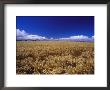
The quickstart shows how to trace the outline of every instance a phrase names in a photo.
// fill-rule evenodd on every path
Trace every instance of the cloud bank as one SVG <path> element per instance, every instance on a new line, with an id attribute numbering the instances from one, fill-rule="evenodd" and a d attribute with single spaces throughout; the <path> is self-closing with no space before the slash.
<path id="1" fill-rule="evenodd" d="M 23 30 L 17 29 L 17 34 L 16 32 L 17 36 L 17 40 L 45 40 L 47 38 L 42 36 L 36 35 L 34 35 L 30 34 Z"/>
<path id="2" fill-rule="evenodd" d="M 90 37 L 82 35 L 78 35 L 76 36 L 71 36 L 67 38 L 58 38 L 61 40 L 67 40 L 80 41 L 89 41 L 93 42 L 94 40 L 94 36 Z"/>
<path id="3" fill-rule="evenodd" d="M 92 42 L 94 41 L 94 36 L 90 37 L 84 35 L 80 35 L 72 36 L 65 38 L 66 37 L 62 38 L 55 39 L 51 37 L 50 39 L 43 36 L 35 35 L 27 33 L 25 30 L 16 29 L 17 31 L 16 35 L 17 33 L 17 40 L 63 40 L 61 41 L 66 40 L 75 41 L 79 41 Z"/>

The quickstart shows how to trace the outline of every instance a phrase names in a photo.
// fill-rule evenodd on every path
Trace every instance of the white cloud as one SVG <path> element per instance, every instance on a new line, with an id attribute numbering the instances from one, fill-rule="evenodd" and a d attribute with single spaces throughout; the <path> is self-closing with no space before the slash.
<path id="1" fill-rule="evenodd" d="M 90 37 L 82 35 L 77 35 L 79 36 L 70 36 L 70 39 L 88 39 Z"/>
<path id="2" fill-rule="evenodd" d="M 25 30 L 16 29 L 17 33 L 16 31 L 17 37 L 20 37 L 28 35 L 29 34 L 24 31 Z"/>
<path id="3" fill-rule="evenodd" d="M 94 41 L 94 36 L 89 37 L 84 35 L 71 36 L 66 38 L 65 37 L 63 38 L 56 39 L 52 37 L 49 39 L 45 37 L 37 35 L 30 34 L 28 33 L 24 30 L 16 29 L 17 31 L 16 35 L 17 33 L 17 40 L 65 40 L 78 41 Z"/>
<path id="4" fill-rule="evenodd" d="M 46 38 L 41 36 L 35 35 L 28 35 L 24 38 L 27 40 L 27 39 L 34 40 L 38 40 L 36 39 L 41 40 L 46 39 Z"/>
<path id="5" fill-rule="evenodd" d="M 43 40 L 47 38 L 42 36 L 29 34 L 24 30 L 16 29 L 17 31 L 16 35 L 17 33 L 17 40 Z"/>
<path id="6" fill-rule="evenodd" d="M 94 36 L 90 37 L 82 35 L 78 35 L 76 36 L 71 36 L 67 38 L 59 38 L 59 40 L 67 40 L 80 41 L 94 41 Z"/>

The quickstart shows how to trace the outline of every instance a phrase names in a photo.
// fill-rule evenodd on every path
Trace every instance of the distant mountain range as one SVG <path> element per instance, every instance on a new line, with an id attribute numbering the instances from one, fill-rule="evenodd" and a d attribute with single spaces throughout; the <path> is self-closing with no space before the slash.
<path id="1" fill-rule="evenodd" d="M 24 40 L 16 40 L 19 41 L 67 41 L 80 42 L 94 42 L 94 39 L 87 39 L 89 40 L 85 39 L 33 39 L 35 40 L 31 39 L 26 39 Z"/>

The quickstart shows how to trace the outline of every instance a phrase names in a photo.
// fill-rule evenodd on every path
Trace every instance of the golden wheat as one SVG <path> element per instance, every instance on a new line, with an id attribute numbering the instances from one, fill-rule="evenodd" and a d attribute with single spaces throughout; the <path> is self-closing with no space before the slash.
<path id="1" fill-rule="evenodd" d="M 61 41 L 17 41 L 17 43 L 16 48 L 17 46 L 16 53 L 16 73 L 19 74 L 94 74 L 94 43 L 90 42 L 79 42 Z"/>

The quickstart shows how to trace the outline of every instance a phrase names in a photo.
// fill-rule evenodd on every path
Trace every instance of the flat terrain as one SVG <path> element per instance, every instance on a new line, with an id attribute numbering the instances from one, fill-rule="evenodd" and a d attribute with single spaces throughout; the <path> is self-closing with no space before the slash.
<path id="1" fill-rule="evenodd" d="M 16 46 L 16 73 L 19 74 L 94 74 L 94 43 L 92 42 L 80 42 L 62 41 L 17 41 Z"/>

